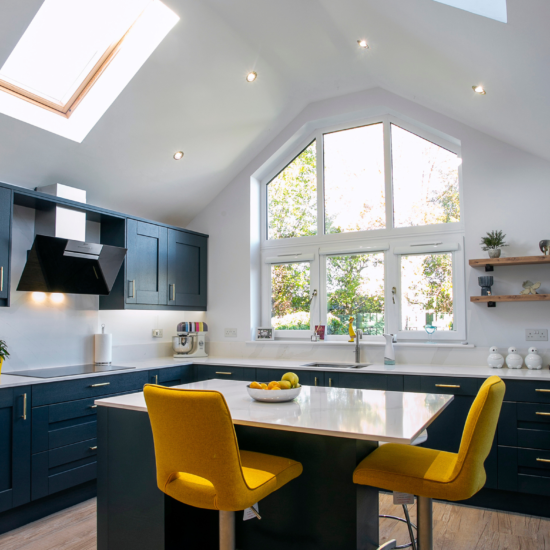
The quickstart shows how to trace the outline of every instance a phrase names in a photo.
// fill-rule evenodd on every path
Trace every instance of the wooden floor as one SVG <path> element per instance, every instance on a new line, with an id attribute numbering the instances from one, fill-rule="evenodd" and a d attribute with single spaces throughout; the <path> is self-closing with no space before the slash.
<path id="1" fill-rule="evenodd" d="M 434 550 L 550 550 L 550 520 L 541 519 L 505 513 L 439 503 L 434 503 Z M 94 499 L 0 536 L 0 549 L 7 550 L 96 550 L 96 503 Z M 400 545 L 408 541 L 408 532 L 405 525 L 395 521 L 383 519 L 380 524 L 381 530 L 381 543 L 395 537 Z M 403 516 L 402 507 L 393 505 L 391 495 L 380 494 L 380 513 Z M 413 524 L 416 518 L 416 505 L 410 507 Z"/>

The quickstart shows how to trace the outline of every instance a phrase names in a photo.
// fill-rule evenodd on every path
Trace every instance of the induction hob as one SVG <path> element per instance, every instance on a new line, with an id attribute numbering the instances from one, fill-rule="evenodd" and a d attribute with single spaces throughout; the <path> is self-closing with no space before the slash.
<path id="1" fill-rule="evenodd" d="M 135 369 L 135 367 L 125 367 L 110 365 L 102 365 L 88 364 L 86 365 L 82 365 L 61 367 L 36 369 L 5 373 L 10 375 L 40 378 L 52 378 L 97 373 Z"/>

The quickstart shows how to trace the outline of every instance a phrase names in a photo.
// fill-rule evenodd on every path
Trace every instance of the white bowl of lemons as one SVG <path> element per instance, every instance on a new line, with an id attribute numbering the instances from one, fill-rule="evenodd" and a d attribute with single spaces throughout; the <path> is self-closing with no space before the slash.
<path id="1" fill-rule="evenodd" d="M 296 398 L 300 394 L 301 390 L 298 376 L 294 373 L 290 372 L 284 374 L 280 381 L 273 381 L 268 384 L 263 383 L 253 382 L 246 386 L 248 394 L 256 401 L 271 403 L 278 403 L 290 401 Z"/>

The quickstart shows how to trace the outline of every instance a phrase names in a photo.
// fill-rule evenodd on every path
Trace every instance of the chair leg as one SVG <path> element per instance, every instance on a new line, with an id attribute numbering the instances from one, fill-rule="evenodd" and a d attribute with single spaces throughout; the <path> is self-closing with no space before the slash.
<path id="1" fill-rule="evenodd" d="M 418 546 L 419 550 L 433 550 L 433 519 L 432 500 L 431 498 L 419 496 L 417 502 L 417 514 L 418 536 Z"/>
<path id="2" fill-rule="evenodd" d="M 410 518 L 409 512 L 406 504 L 403 504 L 403 508 L 407 524 L 408 529 L 411 542 L 411 546 L 412 550 L 417 550 L 417 547 L 412 525 Z"/>
<path id="3" fill-rule="evenodd" d="M 235 512 L 219 511 L 219 550 L 235 550 Z"/>

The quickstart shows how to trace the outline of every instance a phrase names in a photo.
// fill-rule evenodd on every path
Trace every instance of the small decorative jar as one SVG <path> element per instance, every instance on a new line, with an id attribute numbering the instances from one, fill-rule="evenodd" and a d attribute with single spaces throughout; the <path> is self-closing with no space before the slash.
<path id="1" fill-rule="evenodd" d="M 534 346 L 528 349 L 528 354 L 525 359 L 525 363 L 528 369 L 538 370 L 542 368 L 542 359 L 540 355 L 538 355 L 538 351 Z"/>
<path id="2" fill-rule="evenodd" d="M 517 353 L 517 349 L 514 347 L 510 347 L 508 350 L 508 354 L 506 358 L 506 363 L 509 369 L 521 369 L 523 364 L 523 360 L 522 356 Z"/>
<path id="3" fill-rule="evenodd" d="M 501 249 L 499 248 L 495 248 L 497 249 L 489 249 L 488 252 L 490 258 L 493 259 L 499 258 L 501 255 Z"/>
<path id="4" fill-rule="evenodd" d="M 502 368 L 504 364 L 504 358 L 498 351 L 497 347 L 494 346 L 489 349 L 490 353 L 487 359 L 487 363 L 489 367 L 494 368 Z"/>

